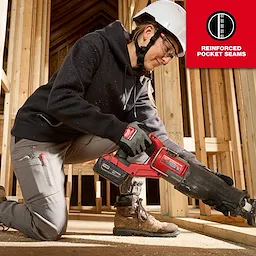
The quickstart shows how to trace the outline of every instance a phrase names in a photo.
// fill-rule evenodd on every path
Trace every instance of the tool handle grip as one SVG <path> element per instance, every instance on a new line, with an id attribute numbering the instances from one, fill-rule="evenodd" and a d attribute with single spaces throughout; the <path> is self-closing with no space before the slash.
<path id="1" fill-rule="evenodd" d="M 126 154 L 120 147 L 115 155 L 118 159 L 123 159 L 127 160 L 128 156 L 128 154 Z"/>
<path id="2" fill-rule="evenodd" d="M 120 148 L 119 148 L 115 156 L 119 159 L 126 160 L 127 162 L 128 155 L 129 154 L 127 154 Z M 150 156 L 154 153 L 155 149 L 155 146 L 153 142 L 145 151 L 145 153 L 149 156 Z"/>

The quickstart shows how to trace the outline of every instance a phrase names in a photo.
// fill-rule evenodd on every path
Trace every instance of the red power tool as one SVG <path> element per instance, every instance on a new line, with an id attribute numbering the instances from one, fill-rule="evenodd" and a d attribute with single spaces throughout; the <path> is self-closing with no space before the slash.
<path id="1" fill-rule="evenodd" d="M 152 146 L 145 151 L 149 156 L 148 160 L 143 164 L 131 163 L 127 160 L 127 156 L 123 151 L 119 149 L 116 155 L 110 154 L 106 154 L 98 159 L 93 169 L 100 175 L 108 180 L 117 186 L 121 185 L 130 176 L 134 176 L 152 178 L 163 178 L 175 186 L 175 188 L 186 195 L 197 199 L 206 200 L 217 202 L 216 209 L 220 209 L 224 206 L 228 211 L 230 215 L 235 216 L 240 215 L 247 220 L 249 225 L 256 226 L 255 220 L 256 218 L 256 199 L 251 199 L 247 192 L 248 191 L 238 189 L 229 185 L 215 173 L 203 166 L 197 164 L 190 160 L 185 160 L 175 152 L 165 147 L 161 140 L 156 137 L 152 132 L 149 136 L 152 142 Z"/>

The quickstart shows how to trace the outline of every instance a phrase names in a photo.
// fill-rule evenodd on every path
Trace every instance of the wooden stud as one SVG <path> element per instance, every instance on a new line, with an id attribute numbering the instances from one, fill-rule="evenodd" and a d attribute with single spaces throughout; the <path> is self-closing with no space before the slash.
<path id="1" fill-rule="evenodd" d="M 189 69 L 185 69 L 185 72 L 186 84 L 184 80 L 184 82 L 186 85 L 187 94 L 188 108 L 189 114 L 188 112 L 189 123 L 190 133 L 192 138 L 194 139 L 194 124 L 192 108 L 192 103 L 191 86 L 190 86 L 191 84 L 189 72 Z M 196 202 L 195 198 L 189 197 L 189 204 L 192 205 L 194 206 L 192 207 L 196 207 Z M 194 150 L 189 150 L 187 151 L 195 152 L 195 148 Z M 184 143 L 184 148 L 187 150 L 185 146 L 185 140 Z M 184 117 L 183 115 L 183 119 L 184 121 Z M 184 102 L 184 99 L 183 100 Z"/>
<path id="2" fill-rule="evenodd" d="M 8 0 L 2 0 L 1 3 L 0 7 L 0 11 L 1 15 L 0 16 L 0 83 L 2 80 L 2 72 L 3 60 L 4 48 L 6 35 L 6 31 L 7 15 L 8 4 Z M 0 86 L 1 88 L 1 83 Z"/>
<path id="3" fill-rule="evenodd" d="M 5 93 L 4 112 L 3 134 L 2 146 L 1 165 L 1 175 L 0 184 L 5 185 L 8 196 L 10 194 L 8 181 L 9 181 L 8 177 L 8 173 L 7 171 L 10 165 L 10 136 L 11 116 L 11 110 L 10 112 L 11 101 L 10 96 L 11 98 L 10 92 L 6 92 L 8 93 Z"/>
<path id="4" fill-rule="evenodd" d="M 190 80 L 189 69 L 187 69 L 185 70 L 186 74 L 187 84 L 186 82 L 187 87 L 188 101 L 189 115 L 190 125 L 191 137 L 194 138 L 194 122 L 193 118 L 192 103 L 191 86 L 190 87 L 191 82 Z"/>
<path id="5" fill-rule="evenodd" d="M 51 23 L 50 25 L 51 7 L 51 0 L 46 0 L 44 1 L 43 2 L 43 14 L 42 21 L 40 20 L 42 22 L 41 45 L 41 56 L 40 71 L 41 69 L 40 75 L 40 79 L 39 84 L 42 85 L 48 82 L 49 76 L 49 59 L 50 39 L 50 29 Z"/>
<path id="6" fill-rule="evenodd" d="M 3 69 L 2 71 L 1 75 L 2 73 L 1 80 L 1 85 L 4 91 L 8 93 L 9 91 L 10 93 L 10 89 L 11 85 L 9 80 L 5 72 L 4 71 Z"/>
<path id="7" fill-rule="evenodd" d="M 79 169 L 78 172 L 78 189 L 77 187 L 78 191 L 78 207 L 81 208 L 82 204 L 82 178 L 81 169 Z"/>
<path id="8" fill-rule="evenodd" d="M 134 11 L 133 12 L 132 17 L 136 14 L 142 9 L 147 6 L 148 0 L 138 0 L 140 1 L 135 1 Z"/>
<path id="9" fill-rule="evenodd" d="M 12 185 L 13 173 L 11 168 L 10 153 L 10 136 L 11 138 L 10 132 L 12 120 L 13 93 L 15 72 L 14 74 L 13 70 L 15 69 L 16 63 L 15 59 L 17 56 L 15 55 L 17 48 L 15 48 L 16 40 L 16 32 L 17 30 L 15 26 L 18 14 L 17 9 L 17 0 L 13 0 L 11 4 L 11 17 L 8 50 L 7 72 L 6 76 L 10 83 L 9 89 L 11 91 L 5 95 L 4 118 L 3 132 L 2 151 L 1 162 L 2 160 L 1 167 L 1 173 L 2 177 L 1 178 L 2 182 L 5 186 L 8 195 L 10 195 L 12 190 Z"/>
<path id="10" fill-rule="evenodd" d="M 66 186 L 66 196 L 67 210 L 69 214 L 70 207 L 70 203 L 72 191 L 72 172 L 73 168 L 72 164 L 69 164 L 68 167 L 68 172 Z"/>
<path id="11" fill-rule="evenodd" d="M 28 92 L 29 84 L 29 80 L 31 60 L 31 47 L 32 39 L 31 35 L 33 19 L 33 0 L 27 0 L 23 2 L 24 13 L 23 16 L 22 43 L 22 47 L 21 56 L 22 64 L 20 72 L 20 77 L 19 98 L 19 103 L 18 107 L 19 107 L 25 102 L 29 95 Z"/>
<path id="12" fill-rule="evenodd" d="M 179 72 L 178 59 L 174 60 L 164 67 L 160 67 L 155 70 L 155 81 L 156 103 L 158 108 L 158 112 L 165 125 L 169 138 L 173 140 L 177 143 L 183 146 L 183 130 L 182 119 L 181 98 L 180 87 Z M 188 212 L 187 203 L 187 197 L 182 194 L 174 189 L 173 185 L 161 179 L 160 182 L 160 193 L 161 211 L 163 215 L 176 216 L 186 216 Z"/>
<path id="13" fill-rule="evenodd" d="M 222 69 L 210 69 L 209 72 L 210 81 L 211 99 L 213 119 L 214 120 L 213 125 L 214 136 L 222 140 L 227 141 L 231 140 L 227 114 L 226 96 L 222 74 Z M 234 178 L 232 174 L 233 174 L 230 155 L 230 151 L 226 151 L 217 155 L 219 165 L 218 166 L 218 171 Z"/>
<path id="14" fill-rule="evenodd" d="M 129 16 L 129 6 L 128 4 L 129 0 L 123 0 L 123 23 L 126 29 L 129 31 L 129 23 L 130 25 Z"/>
<path id="15" fill-rule="evenodd" d="M 13 86 L 12 81 L 13 76 L 12 72 L 14 64 L 13 56 L 14 38 L 14 33 L 15 29 L 14 29 L 16 17 L 16 5 L 17 1 L 13 0 L 11 4 L 11 16 L 10 29 L 8 47 L 7 68 L 7 72 L 6 74 L 7 78 L 10 83 L 9 88 L 9 92 L 5 96 L 4 116 L 3 133 L 2 149 L 1 164 L 1 173 L 4 177 L 1 178 L 2 182 L 5 186 L 6 191 L 9 196 L 11 194 L 12 186 L 12 182 L 10 182 L 10 178 L 12 175 L 11 169 L 10 152 L 10 137 L 11 137 L 10 133 L 12 118 L 12 113 L 11 113 L 13 101 L 12 100 L 12 95 L 11 91 Z"/>
<path id="16" fill-rule="evenodd" d="M 230 96 L 227 97 L 227 103 L 229 115 L 228 114 L 231 135 L 232 153 L 233 154 L 234 170 L 235 186 L 240 189 L 245 189 L 244 170 L 243 171 L 242 154 L 241 143 L 239 125 L 237 111 L 237 105 L 235 92 L 235 88 L 233 76 L 233 71 L 230 69 L 224 69 L 225 86 L 226 90 L 226 94 Z"/>
<path id="17" fill-rule="evenodd" d="M 14 32 L 13 45 L 13 56 L 15 56 L 15 59 L 13 59 L 13 64 L 12 71 L 13 75 L 11 81 L 13 85 L 12 92 L 12 100 L 13 104 L 12 109 L 12 115 L 16 115 L 17 111 L 18 111 L 19 101 L 19 93 L 20 77 L 21 57 L 22 42 L 23 30 L 22 31 L 23 24 L 23 12 L 24 8 L 23 4 L 21 0 L 17 0 L 13 2 L 14 6 L 12 9 L 11 20 L 13 19 L 14 23 L 12 27 L 10 28 L 10 32 L 11 34 L 13 30 Z M 11 40 L 9 40 L 9 41 L 11 45 Z"/>
<path id="18" fill-rule="evenodd" d="M 123 0 L 118 0 L 118 17 L 122 24 L 124 24 L 124 20 L 123 5 Z"/>
<path id="19" fill-rule="evenodd" d="M 96 204 L 96 213 L 101 213 L 102 209 L 102 203 L 101 188 L 101 181 L 99 181 L 99 177 L 97 174 L 97 179 L 95 183 Z"/>
<path id="20" fill-rule="evenodd" d="M 255 115 L 256 103 L 255 99 L 256 97 L 256 85 L 255 87 L 256 80 L 255 69 L 240 69 L 240 73 L 242 86 L 241 87 L 242 91 L 244 108 L 245 114 L 244 113 L 247 135 L 247 139 L 245 142 L 248 149 L 248 159 L 251 167 L 252 167 L 251 171 L 251 175 L 252 193 L 252 197 L 256 198 L 256 172 L 254 167 L 256 164 L 256 137 L 255 133 L 256 129 L 256 113 Z"/>
<path id="21" fill-rule="evenodd" d="M 40 85 L 41 63 L 41 59 L 42 57 L 41 50 L 43 42 L 42 39 L 41 34 L 43 30 L 42 28 L 43 10 L 43 2 L 45 1 L 40 1 L 36 0 L 38 1 L 34 1 L 34 7 L 36 10 L 35 14 L 33 16 L 33 24 L 32 28 L 36 31 L 32 31 L 32 54 L 32 58 L 31 62 L 33 63 L 30 68 L 32 69 L 30 71 L 31 73 L 29 85 L 29 94 L 32 94 L 41 84 Z"/>
<path id="22" fill-rule="evenodd" d="M 202 102 L 201 84 L 200 73 L 199 69 L 190 69 L 188 75 L 189 73 L 191 85 L 191 92 L 193 111 L 194 127 L 196 154 L 196 158 L 200 161 L 207 166 L 207 157 L 205 143 L 205 135 L 204 120 Z M 210 215 L 211 213 L 211 208 L 200 201 L 200 213 L 203 215 Z"/>
<path id="23" fill-rule="evenodd" d="M 202 90 L 203 101 L 204 115 L 205 121 L 204 119 L 205 127 L 205 135 L 213 138 L 214 137 L 213 118 L 211 101 L 210 88 L 209 73 L 209 69 L 201 69 L 200 74 L 201 74 Z M 213 170 L 217 170 L 217 165 L 216 154 L 209 154 L 210 151 L 207 146 L 207 137 L 206 139 L 206 150 L 208 154 L 207 158 L 208 162 L 208 167 Z M 218 146 L 216 151 L 216 153 L 220 152 L 224 152 L 229 150 L 228 143 L 223 141 L 221 142 L 227 146 L 221 150 Z"/>
<path id="24" fill-rule="evenodd" d="M 106 180 L 106 206 L 110 208 L 111 204 L 110 198 L 111 198 L 110 182 L 109 180 Z"/>
<path id="25" fill-rule="evenodd" d="M 243 77 L 243 83 L 242 81 L 241 74 L 239 69 L 235 69 L 234 72 L 235 83 L 236 91 L 237 104 L 239 117 L 240 130 L 242 147 L 243 165 L 245 170 L 245 174 L 246 188 L 249 194 L 253 196 L 254 192 L 252 180 L 252 170 L 253 168 L 250 164 L 250 157 L 248 143 L 247 131 L 246 126 L 247 126 L 246 121 L 246 116 L 247 114 L 245 109 L 243 93 L 243 87 L 248 85 L 246 83 L 247 79 L 246 81 Z"/>
<path id="26" fill-rule="evenodd" d="M 215 137 L 206 137 L 205 140 L 206 145 L 205 146 L 207 153 L 212 155 L 221 152 L 225 152 L 229 150 L 229 143 L 219 139 Z M 187 151 L 194 152 L 196 151 L 195 144 L 195 138 L 189 137 L 185 137 L 184 140 L 184 147 Z"/>

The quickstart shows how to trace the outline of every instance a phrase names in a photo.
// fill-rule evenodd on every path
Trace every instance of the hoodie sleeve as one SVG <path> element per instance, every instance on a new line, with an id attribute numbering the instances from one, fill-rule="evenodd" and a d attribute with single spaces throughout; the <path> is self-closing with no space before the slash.
<path id="1" fill-rule="evenodd" d="M 176 152 L 182 157 L 186 160 L 190 160 L 197 164 L 202 164 L 196 159 L 194 154 L 186 150 L 182 147 L 180 146 L 172 140 L 168 138 L 167 132 L 163 123 L 159 116 L 156 108 L 152 103 L 149 98 L 147 91 L 148 90 L 144 90 L 144 91 L 139 97 L 135 104 L 136 116 L 135 118 L 134 109 L 128 112 L 128 121 L 131 122 L 136 120 L 137 121 L 143 122 L 150 130 L 152 132 L 163 142 L 166 147 Z"/>
<path id="2" fill-rule="evenodd" d="M 58 72 L 50 93 L 47 106 L 49 113 L 58 120 L 71 127 L 81 132 L 94 134 L 104 138 L 108 138 L 116 143 L 119 141 L 128 123 L 121 122 L 115 115 L 102 113 L 99 108 L 91 104 L 86 100 L 84 98 L 84 94 L 87 87 L 90 86 L 94 74 L 101 62 L 101 52 L 104 48 L 104 43 L 99 35 L 98 38 L 94 38 L 93 43 L 84 37 L 77 41 L 69 52 Z"/>

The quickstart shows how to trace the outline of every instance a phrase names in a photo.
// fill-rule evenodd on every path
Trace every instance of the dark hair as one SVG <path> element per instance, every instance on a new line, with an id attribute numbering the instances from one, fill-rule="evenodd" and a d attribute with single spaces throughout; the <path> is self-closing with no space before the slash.
<path id="1" fill-rule="evenodd" d="M 136 41 L 138 38 L 141 33 L 142 35 L 142 33 L 147 25 L 151 24 L 152 25 L 153 25 L 156 30 L 158 29 L 158 25 L 157 23 L 152 21 L 148 21 L 148 22 L 143 23 L 145 24 L 138 24 L 136 28 L 132 31 L 130 35 L 131 41 Z"/>

